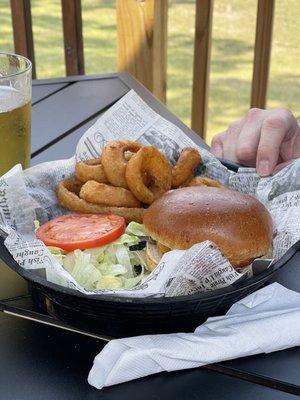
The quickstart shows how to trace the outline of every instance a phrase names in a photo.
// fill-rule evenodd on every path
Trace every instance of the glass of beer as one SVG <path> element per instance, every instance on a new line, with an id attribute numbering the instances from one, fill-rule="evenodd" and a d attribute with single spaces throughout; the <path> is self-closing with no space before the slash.
<path id="1" fill-rule="evenodd" d="M 16 164 L 21 163 L 24 169 L 30 165 L 30 144 L 31 122 L 31 62 L 24 57 L 19 55 L 0 52 L 0 176 L 9 170 Z"/>

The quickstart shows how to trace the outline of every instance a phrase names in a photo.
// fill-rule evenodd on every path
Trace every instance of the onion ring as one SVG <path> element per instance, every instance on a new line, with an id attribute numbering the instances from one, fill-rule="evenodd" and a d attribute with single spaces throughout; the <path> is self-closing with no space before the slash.
<path id="1" fill-rule="evenodd" d="M 117 187 L 94 181 L 90 180 L 83 185 L 79 193 L 79 197 L 91 203 L 102 205 L 110 206 L 127 207 L 140 207 L 141 205 L 140 201 L 128 190 L 121 187 Z"/>
<path id="2" fill-rule="evenodd" d="M 171 188 L 172 176 L 171 166 L 167 158 L 154 147 L 150 146 L 141 148 L 128 162 L 126 170 L 126 179 L 129 187 L 133 194 L 141 201 L 146 204 L 151 204 L 153 201 Z M 149 184 L 146 186 L 145 182 Z"/>
<path id="3" fill-rule="evenodd" d="M 122 187 L 128 190 L 128 185 L 125 176 L 126 167 L 128 162 L 128 152 L 135 153 L 142 148 L 142 145 L 136 142 L 127 140 L 120 140 L 111 142 L 107 145 L 103 149 L 101 158 L 103 167 L 109 182 L 113 185 L 118 187 Z"/>
<path id="4" fill-rule="evenodd" d="M 57 197 L 60 205 L 65 208 L 69 210 L 81 213 L 90 213 L 95 214 L 110 213 L 124 217 L 127 223 L 134 221 L 142 224 L 143 215 L 145 210 L 142 208 L 111 207 L 102 206 L 95 204 L 90 203 L 82 199 L 78 196 L 81 188 L 83 185 L 73 180 L 67 179 L 62 181 L 58 184 L 57 191 Z"/>
<path id="5" fill-rule="evenodd" d="M 75 170 L 75 175 L 78 180 L 84 183 L 90 180 L 92 180 L 96 181 L 100 183 L 105 183 L 109 182 L 105 174 L 103 166 L 101 163 L 101 158 L 95 158 L 97 159 L 93 159 L 76 163 Z"/>
<path id="6" fill-rule="evenodd" d="M 202 186 L 213 187 L 224 188 L 226 187 L 217 181 L 203 176 L 197 176 L 190 180 L 186 186 Z"/>
<path id="7" fill-rule="evenodd" d="M 177 188 L 182 185 L 193 177 L 196 167 L 202 162 L 200 154 L 198 150 L 194 148 L 187 147 L 183 149 L 175 165 L 172 170 L 172 188 Z"/>

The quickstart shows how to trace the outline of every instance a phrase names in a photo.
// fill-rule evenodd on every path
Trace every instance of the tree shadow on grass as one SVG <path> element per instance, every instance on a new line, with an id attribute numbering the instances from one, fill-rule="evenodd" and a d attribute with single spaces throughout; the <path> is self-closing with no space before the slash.
<path id="1" fill-rule="evenodd" d="M 44 17 L 46 18 L 42 18 L 38 15 L 32 15 L 32 22 L 33 28 L 37 27 L 40 28 L 50 30 L 50 33 L 53 29 L 57 29 L 59 26 L 61 31 L 62 29 L 62 20 L 61 15 L 54 16 L 52 15 L 48 15 Z"/>
<path id="2" fill-rule="evenodd" d="M 225 75 L 223 79 L 217 80 L 213 79 L 209 95 L 213 98 L 214 104 L 222 104 L 226 103 L 226 97 L 223 92 L 231 93 L 232 101 L 229 106 L 236 110 L 236 103 L 241 104 L 240 109 L 242 110 L 249 105 L 250 91 L 250 83 L 241 79 L 234 79 L 236 72 L 251 69 L 252 63 L 252 58 L 248 56 L 249 52 L 253 49 L 246 42 L 238 39 L 224 39 L 216 38 L 213 42 L 213 52 L 211 62 L 211 73 L 221 73 Z M 168 104 L 175 113 L 189 124 L 190 120 L 192 95 L 193 63 L 193 44 L 189 35 L 184 33 L 180 34 L 172 35 L 172 46 L 168 48 Z M 221 119 L 218 124 L 225 122 Z M 227 122 L 228 117 L 224 118 Z M 184 51 L 180 51 L 183 47 Z"/>
<path id="3" fill-rule="evenodd" d="M 175 6 L 179 4 L 181 5 L 188 4 L 195 4 L 195 0 L 172 0 L 170 1 L 169 2 L 169 7 Z"/>
<path id="4" fill-rule="evenodd" d="M 211 60 L 211 72 L 223 72 L 234 71 L 238 69 L 243 68 L 247 65 L 251 66 L 253 62 L 253 47 L 248 45 L 248 43 L 242 40 L 236 39 L 225 39 L 215 38 L 213 41 L 213 48 Z"/>
<path id="5" fill-rule="evenodd" d="M 214 38 L 213 41 L 213 45 L 215 49 L 217 55 L 238 56 L 246 52 L 253 51 L 254 47 L 249 45 L 247 42 L 239 39 L 232 39 Z"/>
<path id="6" fill-rule="evenodd" d="M 95 34 L 89 34 L 88 30 L 84 31 L 84 52 L 85 56 L 86 68 L 87 73 L 115 72 L 116 68 L 117 55 L 116 40 L 116 29 L 115 25 L 110 25 L 108 26 L 104 26 L 98 27 L 99 31 L 99 35 Z"/>
<path id="7" fill-rule="evenodd" d="M 245 67 L 251 68 L 253 59 L 249 54 L 253 48 L 244 41 L 236 39 L 214 39 L 213 50 L 211 61 L 211 72 L 220 72 L 227 73 L 231 71 L 233 76 L 236 70 L 246 69 Z M 168 72 L 169 78 L 177 81 L 186 79 L 186 71 L 192 70 L 193 58 L 193 47 L 190 38 L 185 35 L 181 35 L 172 35 L 172 43 L 168 49 L 168 62 L 169 68 Z"/>
<path id="8" fill-rule="evenodd" d="M 276 102 L 284 107 L 290 108 L 294 109 L 293 111 L 300 113 L 300 75 L 298 74 L 290 75 L 292 74 L 281 74 L 271 77 L 269 82 L 268 91 L 268 101 L 272 101 Z M 295 110 L 295 109 L 295 105 L 299 109 Z"/>
<path id="9" fill-rule="evenodd" d="M 98 11 L 100 9 L 98 8 L 103 8 L 116 9 L 116 0 L 99 0 L 95 1 L 89 1 L 87 5 L 87 7 L 89 11 L 94 10 Z M 85 1 L 83 1 L 82 3 L 82 7 L 84 10 L 85 6 Z"/>

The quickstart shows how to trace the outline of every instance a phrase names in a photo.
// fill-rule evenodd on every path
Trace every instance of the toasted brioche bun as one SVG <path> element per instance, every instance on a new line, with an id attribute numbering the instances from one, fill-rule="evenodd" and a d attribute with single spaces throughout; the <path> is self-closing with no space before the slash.
<path id="1" fill-rule="evenodd" d="M 272 241 L 272 219 L 265 206 L 252 196 L 227 189 L 212 187 L 187 187 L 168 192 L 154 202 L 146 211 L 143 218 L 143 222 L 148 233 L 154 240 L 171 249 L 188 249 L 194 244 L 209 240 L 215 243 L 234 267 L 242 267 L 250 264 L 254 259 L 268 254 Z"/>
<path id="2" fill-rule="evenodd" d="M 147 242 L 146 249 L 146 259 L 148 270 L 153 271 L 159 263 L 161 258 L 163 254 L 159 251 L 156 245 L 156 244 L 151 243 Z"/>

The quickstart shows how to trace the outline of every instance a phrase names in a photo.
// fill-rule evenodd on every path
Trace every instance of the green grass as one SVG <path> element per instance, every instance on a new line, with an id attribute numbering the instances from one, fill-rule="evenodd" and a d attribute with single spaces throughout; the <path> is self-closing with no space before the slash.
<path id="1" fill-rule="evenodd" d="M 248 110 L 251 86 L 254 40 L 255 36 L 256 0 L 215 0 L 213 27 L 213 39 L 210 84 L 208 130 L 208 142 L 214 133 L 224 130 L 230 122 L 242 116 Z M 284 106 L 290 108 L 295 114 L 300 115 L 300 48 L 299 44 L 300 30 L 299 20 L 300 14 L 300 2 L 296 0 L 276 1 L 275 19 L 268 99 L 268 107 Z M 169 108 L 186 123 L 190 124 L 195 4 L 195 0 L 169 0 L 168 71 L 168 83 L 167 100 Z M 116 71 L 116 25 L 115 0 L 82 0 L 83 15 L 84 54 L 87 74 L 106 72 Z M 31 0 L 37 72 L 39 78 L 63 76 L 65 74 L 60 0 Z M 9 0 L 0 0 L 0 50 L 5 51 L 13 51 L 13 44 Z"/>

